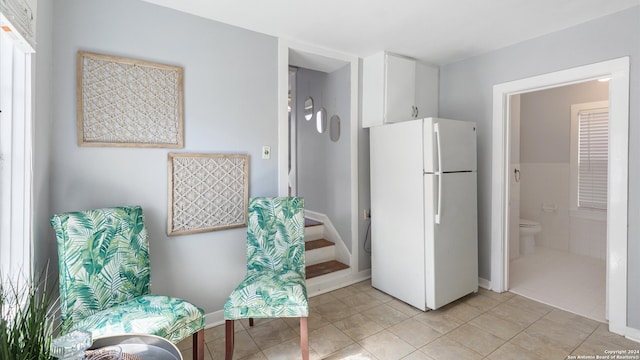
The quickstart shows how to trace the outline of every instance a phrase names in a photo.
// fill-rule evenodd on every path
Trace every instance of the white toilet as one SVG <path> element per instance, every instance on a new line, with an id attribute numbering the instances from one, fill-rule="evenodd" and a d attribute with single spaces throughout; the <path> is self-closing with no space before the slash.
<path id="1" fill-rule="evenodd" d="M 533 221 L 520 218 L 519 229 L 520 253 L 524 255 L 532 254 L 535 250 L 535 235 L 541 231 L 541 227 L 540 223 Z"/>

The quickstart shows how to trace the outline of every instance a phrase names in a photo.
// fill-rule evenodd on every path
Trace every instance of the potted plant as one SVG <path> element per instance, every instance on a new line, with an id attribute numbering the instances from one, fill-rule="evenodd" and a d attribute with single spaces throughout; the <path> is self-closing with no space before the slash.
<path id="1" fill-rule="evenodd" d="M 56 299 L 54 297 L 56 288 L 47 279 L 48 272 L 46 270 L 39 275 L 28 277 L 20 275 L 12 278 L 0 276 L 0 359 L 13 359 L 45 360 L 53 359 L 50 355 L 50 345 L 54 329 Z"/>

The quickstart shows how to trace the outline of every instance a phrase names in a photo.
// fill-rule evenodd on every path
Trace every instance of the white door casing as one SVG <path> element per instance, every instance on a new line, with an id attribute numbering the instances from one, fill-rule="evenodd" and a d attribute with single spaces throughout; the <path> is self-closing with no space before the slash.
<path id="1" fill-rule="evenodd" d="M 627 291 L 628 165 L 629 91 L 629 57 L 623 57 L 611 60 L 495 85 L 493 93 L 492 195 L 491 246 L 491 289 L 498 292 L 507 291 L 508 285 L 509 245 L 508 241 L 509 183 L 510 170 L 509 163 L 509 99 L 511 95 L 603 78 L 609 78 L 610 121 L 609 126 L 609 167 L 608 190 L 606 279 L 607 283 L 607 295 L 606 304 L 609 317 L 609 331 L 626 336 L 631 331 L 627 326 Z"/>

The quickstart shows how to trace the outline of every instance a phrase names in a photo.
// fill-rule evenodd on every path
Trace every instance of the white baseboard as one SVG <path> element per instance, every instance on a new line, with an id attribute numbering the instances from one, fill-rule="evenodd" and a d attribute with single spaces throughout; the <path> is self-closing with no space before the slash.
<path id="1" fill-rule="evenodd" d="M 332 274 L 328 274 L 318 278 L 314 278 L 307 280 L 307 292 L 309 297 L 316 296 L 354 284 L 365 280 L 371 277 L 371 269 L 355 273 L 350 269 L 346 269 Z"/>
<path id="2" fill-rule="evenodd" d="M 625 333 L 625 337 L 630 340 L 640 343 L 640 330 L 635 328 L 627 327 Z"/>
<path id="3" fill-rule="evenodd" d="M 478 280 L 479 287 L 489 290 L 491 290 L 491 283 L 489 280 L 482 278 L 479 277 Z"/>
<path id="4" fill-rule="evenodd" d="M 219 310 L 214 312 L 206 314 L 205 315 L 205 329 L 207 329 L 220 325 L 224 324 L 224 312 L 223 310 Z"/>

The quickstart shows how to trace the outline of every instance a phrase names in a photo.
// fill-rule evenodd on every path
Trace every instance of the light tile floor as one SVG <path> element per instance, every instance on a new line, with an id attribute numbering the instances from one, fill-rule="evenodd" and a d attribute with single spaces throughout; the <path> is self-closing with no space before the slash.
<path id="1" fill-rule="evenodd" d="M 310 298 L 309 338 L 311 359 L 403 359 L 407 360 L 522 359 L 567 359 L 571 355 L 587 355 L 593 359 L 612 350 L 640 350 L 640 344 L 608 332 L 606 324 L 572 314 L 509 292 L 499 294 L 484 289 L 435 311 L 422 312 L 373 288 L 369 280 L 328 293 Z M 279 319 L 267 320 L 257 319 L 253 328 L 248 327 L 248 321 L 236 321 L 236 339 L 234 359 L 284 359 L 300 359 L 299 324 L 296 319 Z M 224 359 L 224 324 L 205 330 L 206 351 L 205 359 Z M 191 360 L 191 338 L 177 344 L 186 360 Z"/>
<path id="2" fill-rule="evenodd" d="M 509 285 L 510 291 L 519 295 L 602 322 L 606 321 L 605 313 L 606 275 L 606 261 L 543 247 L 535 247 L 535 252 L 525 256 L 521 256 L 511 261 L 509 272 Z"/>

